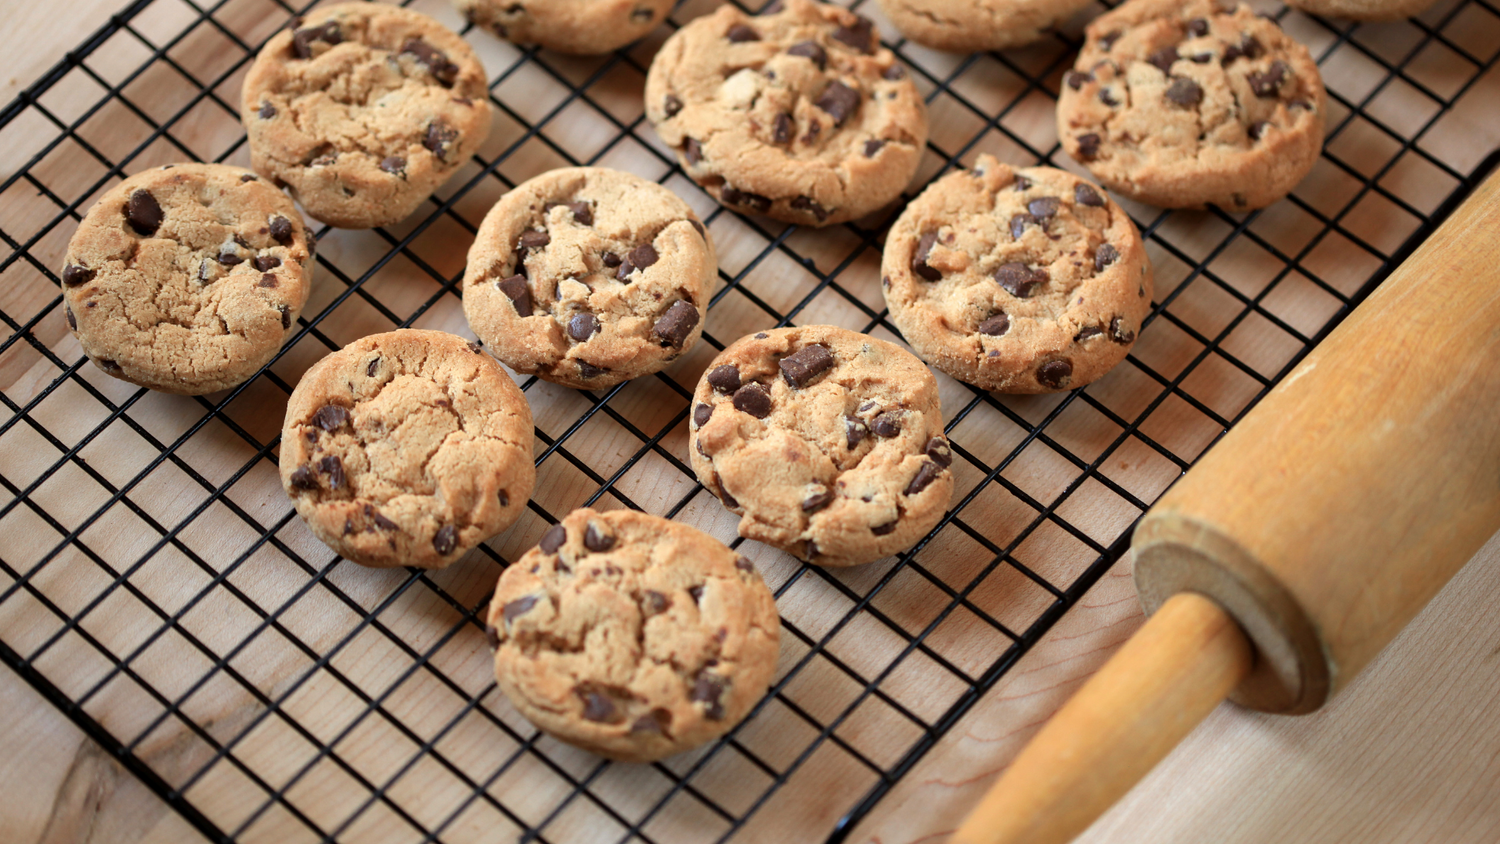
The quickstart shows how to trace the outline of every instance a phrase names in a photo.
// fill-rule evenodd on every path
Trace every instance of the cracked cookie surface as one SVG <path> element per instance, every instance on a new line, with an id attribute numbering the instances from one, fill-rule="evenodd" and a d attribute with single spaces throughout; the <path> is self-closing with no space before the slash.
<path id="1" fill-rule="evenodd" d="M 246 169 L 214 164 L 177 164 L 136 173 L 104 194 L 89 210 L 69 244 L 62 276 L 65 319 L 90 359 L 109 375 L 159 391 L 196 395 L 229 388 L 246 381 L 275 355 L 307 300 L 312 259 L 308 233 L 287 195 Z"/>
<path id="2" fill-rule="evenodd" d="M 548 49 L 579 55 L 595 55 L 609 52 L 638 40 L 664 21 L 674 5 L 674 0 L 453 0 L 454 6 L 471 22 L 517 44 L 536 44 Z"/>
<path id="3" fill-rule="evenodd" d="M 495 669 L 498 685 L 519 711 L 542 730 L 563 741 L 614 759 L 643 763 L 685 751 L 725 734 L 744 718 L 766 692 L 778 659 L 780 626 L 773 596 L 750 561 L 696 528 L 640 512 L 579 509 L 544 534 L 539 545 L 510 565 L 500 577 L 488 614 L 488 631 L 496 645 Z"/>
<path id="4" fill-rule="evenodd" d="M 725 206 L 794 223 L 821 227 L 861 217 L 896 199 L 916 173 L 928 132 L 927 112 L 916 87 L 890 51 L 880 46 L 871 22 L 845 9 L 808 0 L 788 0 L 778 12 L 753 18 L 728 5 L 683 27 L 665 43 L 651 65 L 646 87 L 646 113 L 664 142 L 676 150 L 685 172 Z"/>
<path id="5" fill-rule="evenodd" d="M 1095 186 L 1065 171 L 1043 167 L 1015 169 L 984 154 L 973 170 L 949 173 L 911 202 L 887 235 L 882 264 L 885 297 L 893 321 L 920 357 L 953 377 L 983 389 L 1014 393 L 1039 393 L 1074 389 L 1100 378 L 1128 354 L 1150 309 L 1153 275 L 1139 233 L 1127 214 Z"/>
<path id="6" fill-rule="evenodd" d="M 504 370 L 477 345 L 445 332 L 405 329 L 363 338 L 322 359 L 305 373 L 289 400 L 282 436 L 279 466 L 283 485 L 304 520 L 319 538 L 344 557 L 366 566 L 441 568 L 514 523 L 526 506 L 535 482 L 532 418 L 526 399 Z"/>
<path id="7" fill-rule="evenodd" d="M 668 189 L 631 174 L 602 168 L 563 168 L 535 177 L 503 196 L 487 215 L 470 250 L 464 284 L 464 309 L 472 328 L 500 360 L 518 371 L 578 389 L 601 389 L 662 369 L 697 343 L 718 265 L 712 240 L 690 207 Z"/>
<path id="8" fill-rule="evenodd" d="M 1088 4 L 1088 0 L 879 0 L 880 9 L 904 35 L 916 42 L 937 49 L 956 52 L 972 52 L 1012 48 L 1032 43 L 1042 38 L 1047 30 L 1066 20 Z"/>
<path id="9" fill-rule="evenodd" d="M 485 70 L 466 41 L 430 17 L 403 8 L 375 3 L 343 3 L 320 8 L 268 40 L 245 79 L 241 118 L 247 130 L 253 165 L 262 175 L 288 187 L 311 217 L 337 227 L 364 228 L 392 224 L 410 215 L 439 186 L 449 179 L 486 139 L 491 125 Z"/>
<path id="10" fill-rule="evenodd" d="M 763 331 L 733 343 L 711 363 L 694 394 L 688 454 L 698 479 L 740 518 L 739 533 L 820 566 L 838 567 L 862 564 L 911 548 L 939 522 L 953 494 L 952 454 L 944 433 L 936 379 L 921 361 L 897 345 L 834 326 L 808 326 Z"/>
<path id="11" fill-rule="evenodd" d="M 1132 0 L 1092 22 L 1074 69 L 1063 77 L 1057 114 L 1059 135 L 1066 150 L 1108 188 L 1135 200 L 1163 207 L 1199 207 L 1211 203 L 1231 212 L 1262 208 L 1286 196 L 1315 165 L 1322 146 L 1326 97 L 1319 71 L 1307 49 L 1249 7 L 1224 0 Z"/>

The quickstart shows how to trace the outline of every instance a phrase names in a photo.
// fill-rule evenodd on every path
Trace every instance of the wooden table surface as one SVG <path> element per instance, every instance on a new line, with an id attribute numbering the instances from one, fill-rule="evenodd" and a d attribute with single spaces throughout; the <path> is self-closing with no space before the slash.
<path id="1" fill-rule="evenodd" d="M 1300 718 L 1269 717 L 1224 705 L 1135 790 L 1081 839 L 1092 844 L 1187 842 L 1494 842 L 1500 839 L 1500 626 L 1494 619 L 1500 600 L 1500 541 L 1497 535 L 1343 696 L 1316 715 Z M 1128 558 L 1104 579 L 873 814 L 851 840 L 883 843 L 941 841 L 1029 736 L 1143 620 L 1129 581 Z M 0 842 L 33 842 L 198 841 L 202 837 L 6 668 L 0 679 Z M 0 34 L 8 74 L 0 98 L 7 101 L 120 5 L 119 0 L 2 1 L 9 25 Z M 1491 149 L 1500 141 L 1495 122 L 1474 122 L 1475 150 Z M 1495 103 L 1500 84 L 1493 73 L 1475 91 L 1479 102 Z"/>

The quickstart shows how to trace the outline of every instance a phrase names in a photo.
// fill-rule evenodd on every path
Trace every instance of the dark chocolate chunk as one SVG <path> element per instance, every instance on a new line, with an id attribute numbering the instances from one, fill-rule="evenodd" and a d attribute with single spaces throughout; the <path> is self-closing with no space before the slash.
<path id="1" fill-rule="evenodd" d="M 580 690 L 579 694 L 584 703 L 583 719 L 598 723 L 608 723 L 614 721 L 617 717 L 617 710 L 615 704 L 607 697 L 595 691 L 589 690 Z"/>
<path id="2" fill-rule="evenodd" d="M 900 65 L 894 64 L 882 72 L 882 78 L 889 81 L 897 81 L 905 78 L 905 69 Z"/>
<path id="3" fill-rule="evenodd" d="M 281 322 L 284 330 L 290 328 L 292 319 L 289 307 L 285 305 L 280 305 L 278 309 L 281 315 Z"/>
<path id="4" fill-rule="evenodd" d="M 378 357 L 371 360 L 368 365 L 366 370 L 367 374 L 367 377 L 374 377 L 377 373 L 380 361 Z"/>
<path id="5" fill-rule="evenodd" d="M 1085 326 L 1078 331 L 1073 339 L 1074 343 L 1080 343 L 1100 335 L 1105 331 L 1101 326 Z"/>
<path id="6" fill-rule="evenodd" d="M 1101 36 L 1099 44 L 1104 52 L 1109 52 L 1117 41 L 1123 36 L 1122 30 L 1113 30 Z"/>
<path id="7" fill-rule="evenodd" d="M 1005 291 L 1018 298 L 1028 298 L 1036 286 L 1049 280 L 1049 276 L 1044 270 L 1033 269 L 1022 263 L 1010 262 L 999 267 L 993 277 Z"/>
<path id="8" fill-rule="evenodd" d="M 80 285 L 92 280 L 95 276 L 95 271 L 86 267 L 70 264 L 64 267 L 62 275 L 62 280 L 65 285 L 70 287 Z"/>
<path id="9" fill-rule="evenodd" d="M 1158 50 L 1150 54 L 1147 59 L 1147 62 L 1157 67 L 1164 73 L 1168 73 L 1171 67 L 1179 58 L 1179 53 L 1175 47 L 1170 46 Z"/>
<path id="10" fill-rule="evenodd" d="M 683 109 L 683 102 L 675 95 L 669 94 L 664 98 L 663 110 L 667 118 L 675 116 Z"/>
<path id="11" fill-rule="evenodd" d="M 278 278 L 273 274 L 267 273 L 262 276 L 261 281 L 256 285 L 261 288 L 274 288 L 278 286 Z"/>
<path id="12" fill-rule="evenodd" d="M 743 555 L 739 555 L 736 559 L 735 564 L 736 568 L 743 572 L 750 573 L 756 572 L 753 562 Z"/>
<path id="13" fill-rule="evenodd" d="M 876 156 L 881 149 L 888 143 L 882 139 L 870 139 L 865 142 L 863 153 L 866 158 L 872 158 Z"/>
<path id="14" fill-rule="evenodd" d="M 294 31 L 292 47 L 295 56 L 299 59 L 307 59 L 312 57 L 312 43 L 317 42 L 322 42 L 329 45 L 336 45 L 342 43 L 343 39 L 341 29 L 336 21 L 328 21 L 320 26 L 300 28 Z"/>
<path id="15" fill-rule="evenodd" d="M 719 488 L 719 497 L 724 506 L 732 510 L 739 509 L 739 502 L 728 491 L 721 481 Z"/>
<path id="16" fill-rule="evenodd" d="M 400 53 L 412 55 L 420 64 L 424 65 L 436 80 L 445 87 L 451 88 L 456 80 L 460 68 L 448 59 L 447 55 L 419 38 L 407 38 Z"/>
<path id="17" fill-rule="evenodd" d="M 1257 73 L 1253 72 L 1247 75 L 1247 80 L 1253 92 L 1260 98 L 1274 98 L 1279 96 L 1280 89 L 1290 74 L 1290 66 L 1282 61 L 1276 60 L 1265 73 Z"/>
<path id="18" fill-rule="evenodd" d="M 847 446 L 849 450 L 853 450 L 866 438 L 868 431 L 867 426 L 860 420 L 850 417 L 846 417 L 846 426 Z"/>
<path id="19" fill-rule="evenodd" d="M 739 389 L 741 385 L 741 378 L 738 368 L 733 365 L 727 364 L 718 366 L 708 373 L 707 380 L 710 386 L 719 392 L 730 394 Z"/>
<path id="20" fill-rule="evenodd" d="M 600 321 L 594 314 L 586 312 L 580 312 L 574 314 L 569 321 L 568 328 L 568 333 L 575 341 L 582 342 L 586 341 L 601 329 Z"/>
<path id="21" fill-rule="evenodd" d="M 1206 64 L 1212 61 L 1214 57 L 1212 53 L 1204 52 L 1200 52 L 1187 57 L 1191 61 L 1198 64 Z"/>
<path id="22" fill-rule="evenodd" d="M 650 244 L 643 244 L 631 250 L 620 264 L 616 274 L 617 280 L 628 281 L 631 274 L 637 269 L 644 269 L 653 265 L 659 260 L 659 255 L 654 247 Z"/>
<path id="23" fill-rule="evenodd" d="M 666 594 L 653 590 L 647 590 L 642 597 L 642 604 L 643 614 L 647 617 L 658 615 L 667 611 L 671 605 L 671 600 Z"/>
<path id="24" fill-rule="evenodd" d="M 807 513 L 815 512 L 826 508 L 834 499 L 834 493 L 830 490 L 826 490 L 812 494 L 803 500 L 801 504 L 801 509 Z"/>
<path id="25" fill-rule="evenodd" d="M 1097 273 L 1101 271 L 1119 259 L 1119 253 L 1116 247 L 1111 244 L 1106 243 L 1101 245 L 1096 251 L 1095 258 L 1095 267 Z"/>
<path id="26" fill-rule="evenodd" d="M 446 161 L 449 146 L 458 139 L 458 131 L 440 120 L 435 120 L 428 125 L 423 141 L 423 146 L 434 154 L 441 160 Z"/>
<path id="27" fill-rule="evenodd" d="M 1187 24 L 1187 30 L 1190 35 L 1194 37 L 1200 37 L 1208 35 L 1210 30 L 1210 26 L 1209 21 L 1203 18 L 1196 18 L 1191 20 Z"/>
<path id="28" fill-rule="evenodd" d="M 615 537 L 598 528 L 594 523 L 590 522 L 587 526 L 584 537 L 584 544 L 586 549 L 592 552 L 598 553 L 606 551 L 613 547 L 616 541 Z"/>
<path id="29" fill-rule="evenodd" d="M 514 275 L 497 282 L 496 286 L 506 297 L 510 299 L 518 315 L 522 317 L 528 317 L 533 315 L 533 305 L 530 291 L 526 279 L 519 275 Z"/>
<path id="30" fill-rule="evenodd" d="M 493 651 L 498 649 L 499 643 L 498 630 L 492 625 L 486 625 L 485 630 L 485 635 L 488 646 Z"/>
<path id="31" fill-rule="evenodd" d="M 696 603 L 701 603 L 701 600 L 704 593 L 704 587 L 701 585 L 696 585 L 687 588 L 687 591 L 692 600 Z"/>
<path id="32" fill-rule="evenodd" d="M 1273 124 L 1267 121 L 1257 121 L 1250 124 L 1247 128 L 1247 135 L 1253 140 L 1258 140 L 1262 138 L 1266 129 Z"/>
<path id="33" fill-rule="evenodd" d="M 1017 192 L 1024 192 L 1030 189 L 1034 184 L 1026 177 L 1017 175 L 1013 181 L 1012 186 Z"/>
<path id="34" fill-rule="evenodd" d="M 917 473 L 904 491 L 904 495 L 911 496 L 919 494 L 941 475 L 943 469 L 934 462 L 930 460 L 922 463 Z"/>
<path id="35" fill-rule="evenodd" d="M 1065 360 L 1055 360 L 1044 363 L 1037 369 L 1037 380 L 1041 385 L 1050 389 L 1059 389 L 1065 386 L 1072 374 L 1072 367 L 1070 361 Z"/>
<path id="36" fill-rule="evenodd" d="M 257 271 L 264 273 L 268 272 L 280 266 L 282 262 L 280 258 L 275 256 L 257 256 L 253 261 L 253 265 Z"/>
<path id="37" fill-rule="evenodd" d="M 1185 108 L 1194 107 L 1202 101 L 1204 92 L 1200 85 L 1194 81 L 1185 77 L 1176 77 L 1172 82 L 1165 93 L 1166 99 L 1173 104 Z"/>
<path id="38" fill-rule="evenodd" d="M 350 415 L 347 409 L 338 405 L 328 404 L 320 408 L 312 417 L 312 424 L 326 432 L 332 432 L 340 428 L 350 421 Z"/>
<path id="39" fill-rule="evenodd" d="M 566 542 L 567 536 L 566 529 L 560 523 L 548 529 L 540 539 L 539 546 L 545 553 L 554 553 Z"/>
<path id="40" fill-rule="evenodd" d="M 644 733 L 653 732 L 669 736 L 672 718 L 670 711 L 662 708 L 655 708 L 647 715 L 641 716 L 632 723 L 631 733 Z"/>
<path id="41" fill-rule="evenodd" d="M 893 438 L 901 432 L 901 415 L 893 410 L 879 414 L 872 420 L 869 427 L 874 434 L 882 438 Z"/>
<path id="42" fill-rule="evenodd" d="M 457 545 L 457 529 L 451 525 L 445 525 L 436 532 L 433 539 L 433 546 L 439 555 L 447 555 L 453 552 Z"/>
<path id="43" fill-rule="evenodd" d="M 1087 184 L 1081 183 L 1075 186 L 1075 202 L 1080 205 L 1091 207 L 1103 207 L 1107 204 L 1101 195 L 1095 188 Z"/>
<path id="44" fill-rule="evenodd" d="M 1082 161 L 1091 161 L 1096 159 L 1099 153 L 1102 140 L 1099 134 L 1093 133 L 1088 133 L 1078 137 L 1078 153 Z"/>
<path id="45" fill-rule="evenodd" d="M 820 70 L 826 69 L 827 59 L 827 53 L 821 46 L 812 41 L 805 41 L 794 45 L 787 50 L 788 55 L 806 58 L 814 62 Z"/>
<path id="46" fill-rule="evenodd" d="M 742 191 L 725 185 L 721 191 L 721 199 L 725 204 L 744 206 L 758 213 L 763 213 L 769 209 L 772 203 L 771 199 L 762 195 Z"/>
<path id="47" fill-rule="evenodd" d="M 1048 196 L 1035 199 L 1028 203 L 1028 209 L 1033 216 L 1043 221 L 1055 216 L 1061 208 L 1061 203 L 1057 198 Z"/>
<path id="48" fill-rule="evenodd" d="M 725 713 L 721 700 L 724 691 L 727 684 L 725 680 L 704 670 L 697 677 L 689 699 L 693 702 L 705 704 L 705 714 L 710 718 L 716 720 L 724 719 Z"/>
<path id="49" fill-rule="evenodd" d="M 318 488 L 318 483 L 310 467 L 306 466 L 300 466 L 290 474 L 290 483 L 294 489 L 307 490 L 312 490 Z"/>
<path id="50" fill-rule="evenodd" d="M 883 536 L 894 532 L 898 524 L 899 519 L 882 525 L 874 526 L 870 529 L 875 536 Z"/>
<path id="51" fill-rule="evenodd" d="M 144 189 L 136 189 L 129 197 L 126 210 L 127 221 L 135 232 L 143 236 L 150 236 L 156 233 L 164 218 L 163 210 L 153 195 Z"/>
<path id="52" fill-rule="evenodd" d="M 536 595 L 527 595 L 505 604 L 502 611 L 503 623 L 508 626 L 517 618 L 529 612 L 539 602 Z"/>
<path id="53" fill-rule="evenodd" d="M 1112 318 L 1109 328 L 1109 335 L 1111 340 L 1122 345 L 1127 345 L 1133 342 L 1136 336 L 1135 332 L 1125 327 L 1122 317 L 1117 316 Z"/>
<path id="54" fill-rule="evenodd" d="M 949 467 L 953 461 L 953 455 L 948 441 L 942 437 L 932 437 L 925 447 L 925 454 L 941 467 Z"/>
<path id="55" fill-rule="evenodd" d="M 329 489 L 335 491 L 343 487 L 345 480 L 345 472 L 341 459 L 336 455 L 329 455 L 319 460 L 319 469 L 321 473 L 327 476 Z"/>
<path id="56" fill-rule="evenodd" d="M 277 110 L 270 102 L 263 102 L 256 115 L 261 119 L 272 119 L 278 114 Z"/>
<path id="57" fill-rule="evenodd" d="M 372 507 L 366 506 L 366 513 L 376 528 L 388 532 L 399 530 L 399 525 Z"/>
<path id="58" fill-rule="evenodd" d="M 701 143 L 695 139 L 690 137 L 685 139 L 683 150 L 684 159 L 689 166 L 693 166 L 699 163 L 703 157 L 703 153 Z"/>
<path id="59" fill-rule="evenodd" d="M 861 100 L 859 92 L 834 79 L 824 90 L 814 104 L 833 118 L 835 127 L 842 126 L 858 110 Z"/>
<path id="60" fill-rule="evenodd" d="M 244 258 L 237 253 L 232 247 L 225 245 L 221 247 L 221 251 L 217 257 L 217 261 L 221 264 L 227 266 L 233 266 L 244 262 Z"/>
<path id="61" fill-rule="evenodd" d="M 1082 86 L 1093 79 L 1092 73 L 1085 73 L 1074 70 L 1069 70 L 1064 77 L 1064 84 L 1069 88 L 1076 91 L 1081 89 Z"/>
<path id="62" fill-rule="evenodd" d="M 789 205 L 792 209 L 806 212 L 812 214 L 819 223 L 826 221 L 830 212 L 810 197 L 802 195 L 795 198 Z"/>
<path id="63" fill-rule="evenodd" d="M 601 256 L 601 263 L 607 268 L 615 268 L 621 265 L 623 259 L 615 253 L 611 252 L 604 252 Z"/>
<path id="64" fill-rule="evenodd" d="M 586 379 L 590 379 L 598 377 L 607 373 L 607 369 L 596 366 L 586 361 L 578 361 L 580 376 Z"/>
<path id="65" fill-rule="evenodd" d="M 704 403 L 700 403 L 694 408 L 693 419 L 695 425 L 700 428 L 706 424 L 712 417 L 714 410 L 714 406 Z"/>
<path id="66" fill-rule="evenodd" d="M 287 245 L 293 241 L 294 229 L 292 223 L 286 217 L 276 216 L 270 220 L 268 228 L 269 234 L 276 242 Z"/>
<path id="67" fill-rule="evenodd" d="M 1107 88 L 1101 88 L 1098 94 L 1098 98 L 1103 104 L 1112 108 L 1120 105 L 1121 101 L 1116 97 L 1111 89 Z"/>
<path id="68" fill-rule="evenodd" d="M 661 345 L 680 348 L 701 320 L 697 308 L 685 301 L 679 300 L 672 304 L 653 326 L 652 335 Z"/>
<path id="69" fill-rule="evenodd" d="M 407 165 L 407 161 L 404 157 L 396 156 L 390 156 L 385 158 L 380 162 L 379 166 L 382 171 L 405 178 L 405 169 Z"/>
<path id="70" fill-rule="evenodd" d="M 930 231 L 923 234 L 919 240 L 910 265 L 913 272 L 920 277 L 928 281 L 939 281 L 942 276 L 941 272 L 927 263 L 931 250 L 938 240 L 938 231 Z"/>
<path id="71" fill-rule="evenodd" d="M 1001 336 L 1008 332 L 1010 325 L 1008 316 L 1004 313 L 997 313 L 980 323 L 978 327 L 979 333 L 989 336 Z"/>
<path id="72" fill-rule="evenodd" d="M 791 143 L 795 133 L 795 125 L 791 116 L 785 112 L 776 114 L 773 126 L 773 143 L 780 145 L 787 145 Z"/>
<path id="73" fill-rule="evenodd" d="M 706 238 L 705 229 L 703 223 L 696 219 L 689 219 L 688 221 L 694 228 L 700 236 Z"/>
<path id="74" fill-rule="evenodd" d="M 1264 55 L 1265 52 L 1263 46 L 1255 36 L 1250 34 L 1245 34 L 1242 38 L 1241 49 L 1244 57 L 1251 59 L 1257 59 Z"/>
<path id="75" fill-rule="evenodd" d="M 76 330 L 78 326 L 76 317 L 70 306 L 64 304 L 65 319 L 70 329 Z"/>
<path id="76" fill-rule="evenodd" d="M 1011 216 L 1010 225 L 1011 236 L 1015 240 L 1021 239 L 1028 225 L 1043 225 L 1042 221 L 1030 214 L 1019 214 Z"/>
<path id="77" fill-rule="evenodd" d="M 594 222 L 593 210 L 589 203 L 585 201 L 579 201 L 567 204 L 567 205 L 577 223 L 583 226 L 592 226 Z"/>
<path id="78" fill-rule="evenodd" d="M 872 53 L 874 49 L 873 24 L 870 20 L 858 15 L 856 21 L 852 26 L 840 26 L 832 34 L 833 39 L 863 53 Z"/>
<path id="79" fill-rule="evenodd" d="M 820 375 L 834 367 L 834 359 L 827 347 L 820 344 L 811 344 L 780 361 L 779 365 L 783 378 L 791 388 L 800 389 L 807 386 Z"/>
<path id="80" fill-rule="evenodd" d="M 734 393 L 732 401 L 735 408 L 756 418 L 763 419 L 770 415 L 772 408 L 772 403 L 769 392 L 765 386 L 757 383 L 750 383 L 744 385 Z"/>
<path id="81" fill-rule="evenodd" d="M 736 24 L 730 28 L 726 36 L 729 41 L 737 43 L 760 41 L 761 37 L 759 33 L 751 27 L 743 24 Z"/>

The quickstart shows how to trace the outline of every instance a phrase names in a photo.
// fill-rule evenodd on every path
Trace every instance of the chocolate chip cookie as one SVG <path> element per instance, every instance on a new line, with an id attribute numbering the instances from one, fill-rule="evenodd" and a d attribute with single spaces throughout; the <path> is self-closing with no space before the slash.
<path id="1" fill-rule="evenodd" d="M 1434 4 L 1435 0 L 1287 0 L 1288 5 L 1313 14 L 1367 21 L 1383 21 L 1415 16 Z"/>
<path id="2" fill-rule="evenodd" d="M 177 164 L 137 173 L 105 193 L 87 213 L 69 244 L 61 276 L 65 319 L 90 359 L 107 374 L 156 390 L 193 396 L 230 388 L 248 380 L 275 355 L 307 300 L 313 252 L 307 230 L 287 195 L 246 169 L 214 164 Z"/>
<path id="3" fill-rule="evenodd" d="M 906 208 L 887 236 L 882 265 L 886 301 L 893 321 L 920 357 L 951 376 L 984 389 L 1012 393 L 1041 393 L 1074 389 L 1100 378 L 1128 354 L 1150 309 L 1153 277 L 1140 235 L 1128 215 L 1101 190 L 1066 171 L 1043 167 L 1016 170 L 985 154 L 972 171 L 954 171 L 931 185 Z"/>
<path id="4" fill-rule="evenodd" d="M 749 561 L 698 529 L 640 512 L 579 509 L 544 534 L 539 545 L 508 567 L 501 577 L 489 609 L 488 630 L 497 647 L 495 662 L 498 686 L 522 714 L 553 737 L 613 759 L 644 763 L 682 752 L 719 737 L 739 723 L 765 694 L 778 658 L 780 626 L 772 594 Z"/>
<path id="5" fill-rule="evenodd" d="M 499 359 L 516 370 L 577 389 L 601 389 L 662 369 L 697 343 L 718 265 L 711 237 L 688 205 L 668 189 L 628 173 L 600 168 L 563 168 L 535 177 L 503 196 L 487 215 L 470 250 L 463 288 L 464 308 L 472 328 Z"/>
<path id="6" fill-rule="evenodd" d="M 477 345 L 443 332 L 405 329 L 366 337 L 322 359 L 305 373 L 288 401 L 279 457 L 282 483 L 304 521 L 318 537 L 346 559 L 371 567 L 413 566 L 430 569 L 445 567 L 479 544 L 510 526 L 523 511 L 535 484 L 531 409 L 513 380 Z"/>
<path id="7" fill-rule="evenodd" d="M 1199 207 L 1211 203 L 1232 212 L 1263 208 L 1288 194 L 1316 163 L 1323 140 L 1326 95 L 1317 66 L 1307 49 L 1282 31 L 1276 22 L 1228 0 L 1132 0 L 1092 22 L 1074 70 L 1064 75 L 1058 110 L 1058 129 L 1064 148 L 1106 186 L 1124 196 L 1161 207 Z"/>
<path id="8" fill-rule="evenodd" d="M 953 493 L 952 454 L 944 434 L 936 378 L 918 359 L 896 345 L 838 327 L 810 326 L 761 332 L 733 343 L 713 361 L 695 390 L 691 419 L 689 455 L 698 479 L 740 518 L 739 533 L 821 566 L 838 567 L 862 564 L 910 548 L 940 521 Z"/>
<path id="9" fill-rule="evenodd" d="M 646 87 L 647 115 L 666 144 L 676 149 L 685 172 L 725 206 L 797 224 L 825 226 L 865 216 L 895 199 L 915 175 L 928 132 L 927 112 L 916 87 L 890 51 L 882 48 L 870 21 L 845 9 L 808 0 L 788 0 L 778 12 L 753 18 L 729 5 L 682 28 L 668 40 L 651 64 Z"/>
<path id="10" fill-rule="evenodd" d="M 1041 39 L 1047 30 L 1068 19 L 1088 4 L 1088 0 L 879 0 L 879 7 L 904 36 L 926 46 L 951 52 L 972 52 L 1003 49 L 1027 45 Z"/>
<path id="11" fill-rule="evenodd" d="M 594 55 L 611 52 L 643 37 L 664 21 L 675 0 L 453 0 L 454 6 L 471 22 L 515 43 L 540 45 L 545 48 L 573 54 Z"/>
<path id="12" fill-rule="evenodd" d="M 335 227 L 362 228 L 392 224 L 408 216 L 479 148 L 491 130 L 486 72 L 465 40 L 425 15 L 395 6 L 360 2 L 321 7 L 268 40 L 245 79 L 241 117 L 247 129 L 253 165 L 264 176 L 289 189 L 312 217 Z"/>

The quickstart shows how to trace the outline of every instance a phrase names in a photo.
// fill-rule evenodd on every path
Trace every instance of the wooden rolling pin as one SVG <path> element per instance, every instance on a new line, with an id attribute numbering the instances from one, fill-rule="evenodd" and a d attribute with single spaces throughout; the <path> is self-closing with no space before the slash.
<path id="1" fill-rule="evenodd" d="M 1349 683 L 1500 527 L 1500 175 L 1489 178 L 1432 237 L 1149 510 L 1133 534 L 1136 586 L 1151 619 L 1036 735 L 950 840 L 955 844 L 1061 844 L 1078 835 L 1148 772 L 1227 696 L 1246 706 L 1274 713 L 1311 713 Z"/>

